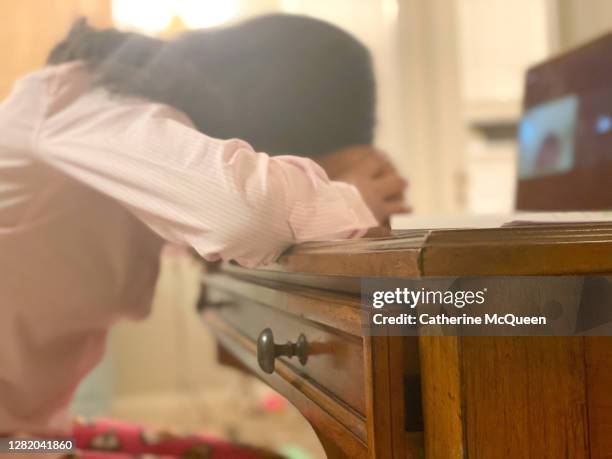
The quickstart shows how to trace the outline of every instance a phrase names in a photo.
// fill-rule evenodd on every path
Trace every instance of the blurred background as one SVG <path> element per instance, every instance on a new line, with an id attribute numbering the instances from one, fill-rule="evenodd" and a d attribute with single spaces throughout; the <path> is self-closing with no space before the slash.
<path id="1" fill-rule="evenodd" d="M 305 14 L 328 20 L 351 32 L 369 47 L 374 57 L 379 94 L 377 144 L 387 151 L 411 182 L 409 199 L 416 212 L 505 212 L 513 208 L 517 151 L 516 130 L 520 113 L 525 70 L 533 64 L 609 31 L 612 25 L 612 0 L 351 0 L 0 0 L 2 26 L 0 30 L 2 69 L 0 76 L 0 99 L 6 96 L 16 78 L 42 65 L 51 46 L 63 36 L 76 16 L 87 16 L 93 24 L 141 31 L 152 35 L 169 37 L 185 29 L 220 26 L 270 12 Z M 198 266 L 183 257 L 173 254 L 165 255 L 152 317 L 141 324 L 122 324 L 114 331 L 105 360 L 81 387 L 73 408 L 77 414 L 114 416 L 166 426 L 207 431 L 288 451 L 295 457 L 324 457 L 313 433 L 294 409 L 252 378 L 216 364 L 214 342 L 195 315 L 194 302 L 198 293 Z"/>

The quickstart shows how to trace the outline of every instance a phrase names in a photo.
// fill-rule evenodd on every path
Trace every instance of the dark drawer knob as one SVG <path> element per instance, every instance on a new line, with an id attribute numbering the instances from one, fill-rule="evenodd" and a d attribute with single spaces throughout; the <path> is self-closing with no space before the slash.
<path id="1" fill-rule="evenodd" d="M 299 335 L 297 342 L 294 343 L 290 342 L 281 345 L 275 344 L 273 332 L 270 328 L 266 328 L 260 333 L 257 343 L 257 357 L 260 368 L 265 372 L 269 374 L 273 374 L 275 367 L 275 358 L 284 356 L 291 358 L 298 357 L 300 363 L 304 366 L 307 362 L 308 356 L 308 344 L 306 338 L 303 334 Z"/>

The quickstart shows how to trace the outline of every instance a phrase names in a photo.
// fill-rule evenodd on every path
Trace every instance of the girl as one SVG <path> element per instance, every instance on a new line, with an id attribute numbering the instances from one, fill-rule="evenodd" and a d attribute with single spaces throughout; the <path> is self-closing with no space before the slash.
<path id="1" fill-rule="evenodd" d="M 323 56 L 329 51 L 355 62 L 353 39 L 331 26 L 303 18 L 277 17 L 247 23 L 215 34 L 241 40 L 212 52 L 212 33 L 189 32 L 170 42 L 112 30 L 94 30 L 81 20 L 51 53 L 48 66 L 21 79 L 0 109 L 0 337 L 0 437 L 22 432 L 35 435 L 71 435 L 72 425 L 66 410 L 77 384 L 102 356 L 107 330 L 122 317 L 141 318 L 147 316 L 162 246 L 167 241 L 192 247 L 206 260 L 233 260 L 248 268 L 274 261 L 290 244 L 313 239 L 358 237 L 394 212 L 404 209 L 401 194 L 405 183 L 378 152 L 367 146 L 348 148 L 352 144 L 369 143 L 371 131 L 344 126 L 341 106 L 329 113 L 307 108 L 317 104 L 316 97 L 330 98 L 334 107 L 359 96 L 359 86 L 349 82 L 335 94 L 308 94 L 308 104 L 283 87 L 276 87 L 287 108 L 259 102 L 267 84 L 230 63 L 243 61 L 257 51 L 249 47 L 249 34 L 263 45 L 259 56 L 273 55 L 264 44 L 284 39 L 296 46 L 294 55 Z M 257 153 L 244 139 L 219 140 L 239 135 L 275 153 L 323 156 L 320 162 L 338 177 L 357 185 L 330 181 L 324 170 L 310 159 Z M 212 457 L 251 457 L 249 451 L 218 442 L 203 453 Z M 281 38 L 269 24 L 301 24 L 302 35 Z M 320 40 L 309 45 L 306 39 L 322 32 L 345 45 L 329 49 Z M 367 90 L 363 108 L 355 109 L 355 120 L 364 114 L 364 124 L 373 124 Z M 184 442 L 182 448 L 156 451 L 185 453 Z M 127 429 L 125 444 L 134 440 Z"/>

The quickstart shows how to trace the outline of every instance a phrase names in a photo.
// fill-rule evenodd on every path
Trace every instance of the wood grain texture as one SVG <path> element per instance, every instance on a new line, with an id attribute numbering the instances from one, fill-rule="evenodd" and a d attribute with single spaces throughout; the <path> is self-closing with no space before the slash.
<path id="1" fill-rule="evenodd" d="M 355 336 L 361 336 L 360 298 L 356 297 L 349 297 L 328 292 L 295 286 L 289 288 L 281 283 L 262 280 L 256 283 L 222 274 L 205 275 L 204 280 L 205 285 L 219 293 L 223 292 L 232 297 L 245 298 L 265 305 L 281 312 L 312 321 Z"/>
<path id="2" fill-rule="evenodd" d="M 389 338 L 385 336 L 378 337 L 364 337 L 364 364 L 366 375 L 366 396 L 368 417 L 367 421 L 369 458 L 393 459 L 393 442 L 391 417 L 392 395 L 388 375 L 391 369 L 389 356 L 390 352 L 389 345 Z"/>
<path id="3" fill-rule="evenodd" d="M 407 351 L 415 349 L 411 346 L 404 346 L 404 338 L 400 337 L 378 336 L 376 337 L 364 337 L 364 365 L 366 369 L 368 449 L 370 458 L 391 459 L 395 458 L 410 459 L 419 459 L 423 451 L 423 437 L 421 432 L 407 432 L 407 416 L 416 415 L 420 418 L 420 413 L 406 412 L 404 377 L 406 367 L 419 364 L 411 360 L 415 357 L 413 353 Z"/>
<path id="4" fill-rule="evenodd" d="M 572 338 L 544 337 L 462 337 L 461 342 L 461 364 L 465 437 L 468 457 L 475 459 L 497 457 L 510 458 L 514 457 L 552 459 L 560 458 L 585 459 L 589 457 L 587 405 L 586 401 L 583 339 L 579 337 Z"/>
<path id="5" fill-rule="evenodd" d="M 423 336 L 419 338 L 421 363 L 422 387 L 425 451 L 427 459 L 463 459 L 467 457 L 467 446 L 465 442 L 464 419 L 461 374 L 461 357 L 460 340 L 456 337 L 445 337 Z"/>
<path id="6" fill-rule="evenodd" d="M 523 241 L 508 245 L 487 243 L 458 244 L 454 246 L 441 247 L 434 244 L 425 248 L 423 254 L 423 275 L 430 276 L 529 275 L 546 275 L 606 273 L 612 271 L 612 242 L 601 244 L 593 244 L 593 241 L 564 241 L 560 239 L 552 244 L 534 244 L 528 241 Z"/>
<path id="7" fill-rule="evenodd" d="M 295 272 L 323 273 L 327 275 L 350 276 L 391 277 L 400 275 L 405 276 L 417 276 L 419 272 L 419 250 L 399 250 L 386 252 L 382 258 L 379 253 L 346 253 L 341 255 L 322 253 L 315 255 L 310 255 L 306 253 L 290 253 L 281 259 L 281 266 L 288 271 Z"/>
<path id="8" fill-rule="evenodd" d="M 418 337 L 403 337 L 389 336 L 388 340 L 389 356 L 389 374 L 379 376 L 388 379 L 390 404 L 391 408 L 390 414 L 393 458 L 417 459 L 422 457 L 424 447 L 422 417 L 420 373 L 420 365 L 418 351 Z M 411 384 L 416 381 L 419 384 Z"/>
<path id="9" fill-rule="evenodd" d="M 584 224 L 530 225 L 525 226 L 470 230 L 432 230 L 419 237 L 399 235 L 395 238 L 382 238 L 344 243 L 332 242 L 313 243 L 295 247 L 279 260 L 273 270 L 293 273 L 355 277 L 417 277 L 427 275 L 541 275 L 596 273 L 612 273 L 612 223 Z"/>
<path id="10" fill-rule="evenodd" d="M 590 429 L 591 459 L 612 459 L 612 337 L 585 337 L 585 353 L 587 386 L 588 412 Z"/>

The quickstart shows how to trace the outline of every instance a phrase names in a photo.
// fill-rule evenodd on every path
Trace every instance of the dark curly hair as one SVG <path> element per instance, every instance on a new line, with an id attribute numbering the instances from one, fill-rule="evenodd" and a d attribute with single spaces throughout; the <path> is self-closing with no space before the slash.
<path id="1" fill-rule="evenodd" d="M 89 26 L 84 18 L 75 22 L 66 38 L 51 51 L 47 63 L 52 65 L 77 60 L 83 60 L 96 75 L 96 84 L 116 93 L 143 97 L 175 107 L 188 115 L 200 131 L 212 136 L 222 138 L 238 137 L 250 142 L 255 149 L 273 154 L 292 154 L 314 157 L 351 145 L 372 143 L 375 120 L 375 86 L 370 55 L 366 48 L 352 36 L 331 24 L 309 17 L 289 15 L 267 15 L 227 27 L 186 32 L 169 41 L 112 29 L 99 30 Z"/>

